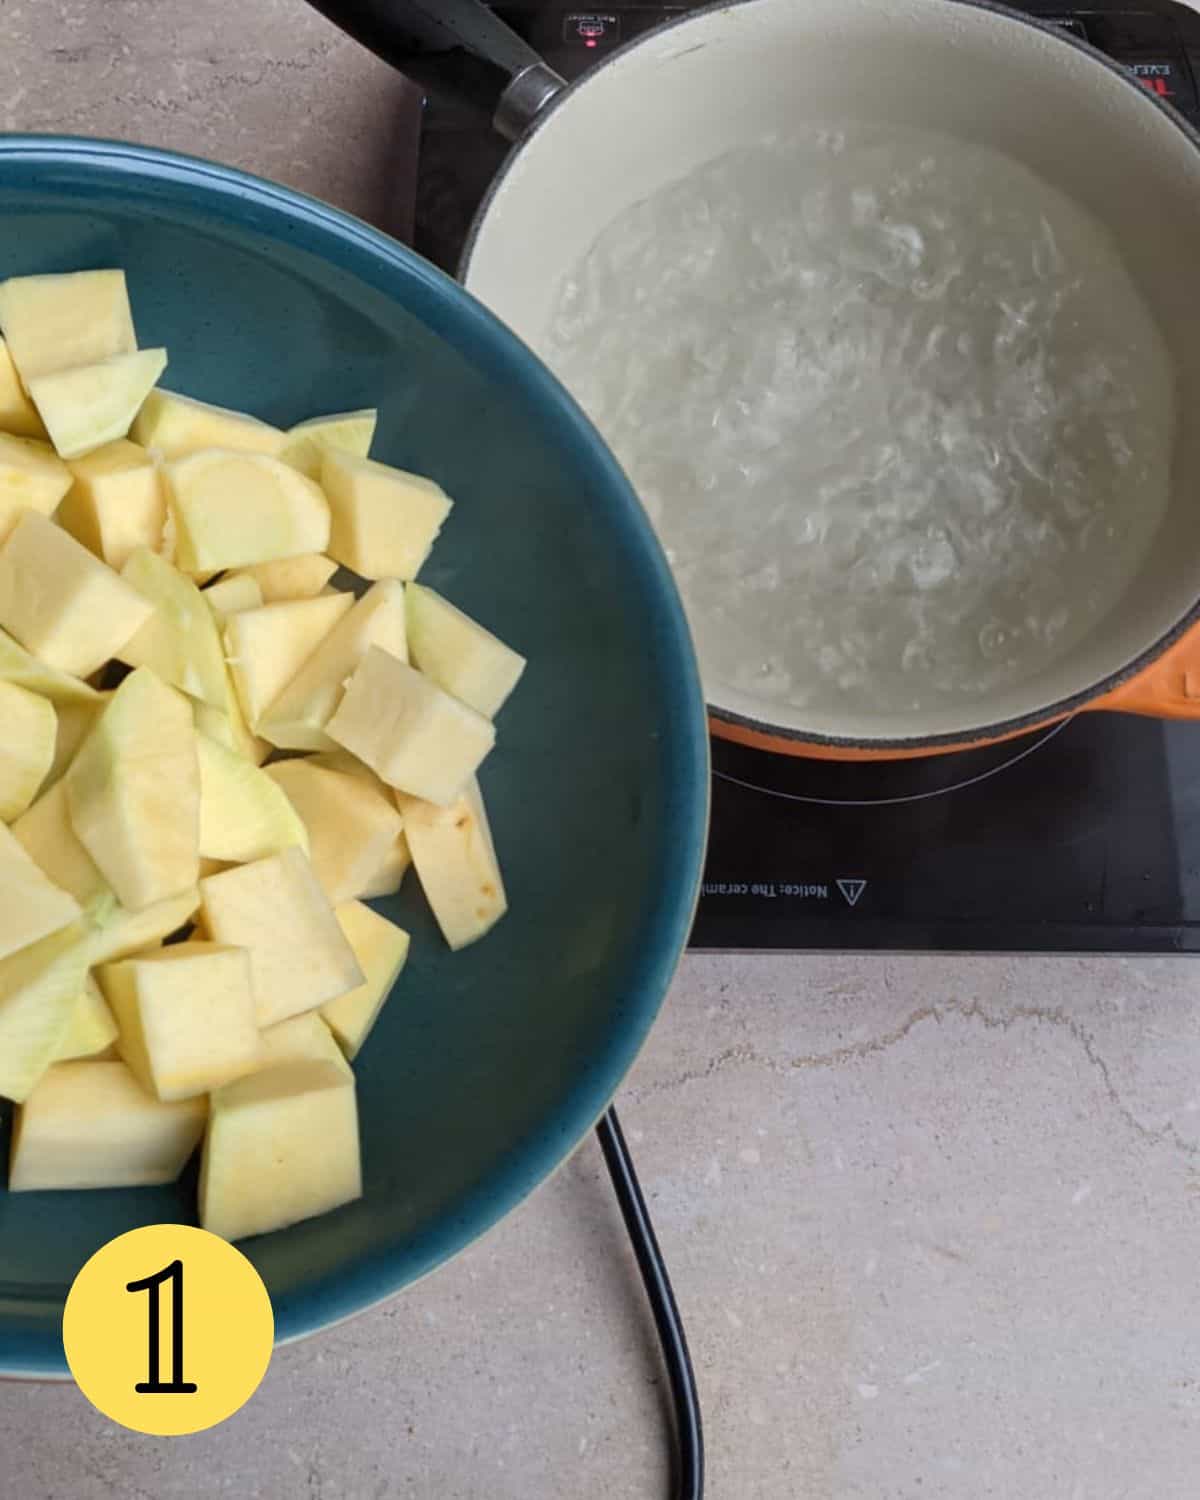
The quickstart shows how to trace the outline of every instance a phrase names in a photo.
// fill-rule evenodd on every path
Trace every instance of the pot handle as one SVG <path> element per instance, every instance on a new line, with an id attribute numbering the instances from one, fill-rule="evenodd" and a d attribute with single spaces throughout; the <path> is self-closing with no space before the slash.
<path id="1" fill-rule="evenodd" d="M 484 117 L 507 139 L 516 140 L 541 110 L 565 87 L 565 80 L 493 12 L 477 0 L 309 0 L 312 5 L 342 30 L 430 91 L 447 94 Z"/>
<path id="2" fill-rule="evenodd" d="M 1200 622 L 1187 629 L 1178 640 L 1142 671 L 1110 692 L 1084 705 L 1087 710 L 1130 713 L 1163 719 L 1200 720 Z"/>

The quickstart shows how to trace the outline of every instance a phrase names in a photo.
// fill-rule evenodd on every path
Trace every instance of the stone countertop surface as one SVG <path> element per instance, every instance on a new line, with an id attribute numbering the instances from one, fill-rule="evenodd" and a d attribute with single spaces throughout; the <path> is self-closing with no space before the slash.
<path id="1" fill-rule="evenodd" d="M 1195 1500 L 1200 1482 L 1200 972 L 1189 960 L 688 956 L 655 1033 L 618 1099 L 691 1336 L 703 1399 L 713 1500 Z M 419 1287 L 331 1332 L 279 1352 L 256 1398 L 220 1429 L 184 1440 L 142 1438 L 111 1425 L 70 1386 L 0 1385 L 0 1500 L 259 1500 L 558 1500 L 565 1495 L 640 1500 L 666 1495 L 662 1374 L 635 1272 L 596 1146 L 590 1141 L 552 1182 L 475 1247 Z M 0 0 L 0 128 L 110 135 L 197 152 L 275 177 L 370 218 L 385 213 L 403 165 L 413 99 L 401 81 L 297 0 Z"/>

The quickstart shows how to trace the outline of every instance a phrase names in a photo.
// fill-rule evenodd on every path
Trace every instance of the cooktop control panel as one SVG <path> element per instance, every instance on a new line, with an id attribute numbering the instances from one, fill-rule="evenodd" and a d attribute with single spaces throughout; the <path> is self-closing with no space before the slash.
<path id="1" fill-rule="evenodd" d="M 1147 88 L 1189 114 L 1198 109 L 1197 74 L 1200 70 L 1200 15 L 1181 4 L 1139 5 L 1098 3 L 1078 8 L 1033 0 L 1013 7 L 1060 26 L 1125 64 Z M 612 49 L 694 6 L 613 7 L 589 11 L 576 8 L 496 8 L 516 29 L 520 29 L 563 75 L 573 78 Z"/>
<path id="2" fill-rule="evenodd" d="M 1200 13 L 1174 0 L 1095 0 L 1084 6 L 1063 5 L 1060 0 L 1028 0 L 1013 7 L 1067 30 L 1121 62 L 1150 90 L 1200 126 Z M 454 269 L 476 210 L 508 149 L 504 142 L 450 102 L 431 97 L 424 110 L 416 209 L 415 248 L 448 271 Z M 589 9 L 556 0 L 536 2 L 494 6 L 498 14 L 568 80 L 574 80 L 621 45 L 700 6 L 696 4 L 654 5 L 611 5 Z"/>

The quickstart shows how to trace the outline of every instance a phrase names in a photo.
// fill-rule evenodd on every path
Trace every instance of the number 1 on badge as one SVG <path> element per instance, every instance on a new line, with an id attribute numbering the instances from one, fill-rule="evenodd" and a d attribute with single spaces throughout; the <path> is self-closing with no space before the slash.
<path id="1" fill-rule="evenodd" d="M 127 1283 L 126 1290 L 131 1293 L 145 1291 L 148 1295 L 148 1379 L 136 1383 L 135 1390 L 139 1393 L 167 1394 L 196 1392 L 197 1384 L 183 1380 L 183 1305 L 184 1285 L 182 1260 L 176 1258 L 159 1272 L 145 1278 Z M 168 1281 L 171 1285 L 171 1324 L 170 1339 L 172 1378 L 168 1383 L 160 1380 L 161 1320 L 160 1316 L 161 1290 Z"/>

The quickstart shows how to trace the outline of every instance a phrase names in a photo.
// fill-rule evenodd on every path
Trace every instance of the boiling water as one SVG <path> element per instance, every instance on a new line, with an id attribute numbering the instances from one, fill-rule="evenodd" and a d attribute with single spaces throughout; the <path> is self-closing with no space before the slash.
<path id="1" fill-rule="evenodd" d="M 1139 569 L 1165 509 L 1173 419 L 1173 375 L 1163 341 L 1103 226 L 1055 189 L 1002 154 L 924 132 L 834 130 L 733 150 L 632 207 L 611 224 L 561 286 L 547 355 L 622 459 L 665 544 L 687 605 L 711 697 L 730 687 L 773 704 L 895 714 L 966 699 L 1025 676 L 1069 650 L 1108 611 Z"/>

